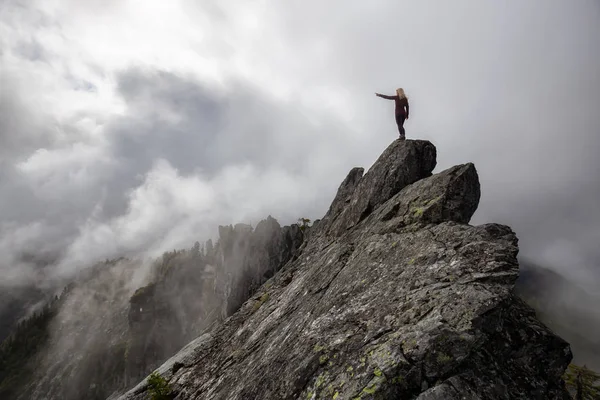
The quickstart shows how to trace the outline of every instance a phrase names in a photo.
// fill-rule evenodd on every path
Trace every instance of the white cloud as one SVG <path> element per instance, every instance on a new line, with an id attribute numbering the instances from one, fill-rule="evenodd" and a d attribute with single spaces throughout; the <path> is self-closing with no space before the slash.
<path id="1" fill-rule="evenodd" d="M 384 0 L 319 2 L 315 1 L 143 1 L 7 0 L 0 7 L 1 85 L 0 93 L 0 142 L 11 181 L 0 182 L 3 197 L 0 217 L 17 226 L 41 226 L 34 235 L 38 241 L 59 231 L 70 245 L 65 269 L 123 251 L 157 251 L 213 236 L 215 224 L 257 219 L 272 214 L 289 223 L 299 216 L 321 217 L 346 171 L 357 165 L 368 167 L 396 134 L 391 103 L 375 98 L 374 92 L 392 92 L 397 85 L 405 87 L 411 101 L 411 117 L 407 122 L 407 135 L 432 140 L 438 148 L 439 169 L 471 160 L 476 163 L 482 182 L 483 197 L 475 222 L 494 221 L 510 224 L 521 237 L 522 252 L 534 258 L 541 254 L 558 268 L 565 261 L 549 248 L 574 236 L 573 231 L 592 232 L 600 222 L 597 207 L 599 165 L 595 152 L 598 143 L 600 80 L 596 38 L 600 33 L 597 2 L 590 0 L 580 2 L 540 1 L 506 5 L 463 0 L 451 4 Z M 582 233 L 568 247 L 585 255 L 579 262 L 583 269 L 597 263 L 600 256 Z"/>
<path id="2" fill-rule="evenodd" d="M 113 163 L 105 152 L 105 149 L 97 145 L 91 145 L 80 143 L 75 143 L 68 147 L 49 150 L 45 149 L 39 149 L 26 160 L 16 165 L 19 171 L 23 173 L 23 177 L 28 180 L 35 194 L 44 200 L 57 201 L 66 201 L 65 197 L 78 196 L 82 192 L 94 187 L 109 173 Z"/>
<path id="3" fill-rule="evenodd" d="M 198 174 L 183 176 L 165 160 L 158 160 L 147 174 L 143 183 L 130 193 L 127 212 L 107 221 L 97 219 L 92 216 L 83 226 L 78 237 L 71 246 L 61 266 L 61 273 L 69 273 L 85 265 L 88 260 L 106 257 L 111 258 L 126 254 L 156 256 L 167 250 L 191 246 L 192 242 L 198 238 L 206 239 L 212 236 L 218 224 L 233 224 L 242 221 L 255 223 L 269 214 L 291 221 L 299 217 L 298 213 L 314 195 L 305 191 L 306 178 L 291 175 L 281 170 L 261 171 L 249 164 L 228 166 L 211 179 Z"/>

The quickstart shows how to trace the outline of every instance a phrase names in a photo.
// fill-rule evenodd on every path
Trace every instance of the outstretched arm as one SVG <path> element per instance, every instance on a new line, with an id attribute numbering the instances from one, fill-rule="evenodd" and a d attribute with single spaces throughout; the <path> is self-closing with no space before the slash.
<path id="1" fill-rule="evenodd" d="M 376 94 L 375 92 L 376 96 L 386 99 L 391 100 L 395 100 L 397 96 L 390 96 L 377 93 Z"/>

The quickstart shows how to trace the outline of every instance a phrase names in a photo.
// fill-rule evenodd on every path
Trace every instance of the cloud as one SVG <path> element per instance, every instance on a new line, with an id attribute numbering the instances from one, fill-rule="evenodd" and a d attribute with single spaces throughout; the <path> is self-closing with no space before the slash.
<path id="1" fill-rule="evenodd" d="M 69 143 L 60 142 L 36 150 L 12 165 L 14 186 L 20 186 L 24 196 L 33 201 L 22 223 L 28 222 L 27 217 L 42 224 L 28 240 L 15 244 L 11 239 L 12 225 L 5 229 L 6 248 L 16 259 L 35 242 L 41 242 L 51 234 L 62 239 L 50 241 L 64 256 L 59 266 L 52 269 L 54 274 L 64 277 L 98 260 L 126 255 L 158 255 L 166 250 L 187 246 L 194 241 L 214 237 L 217 225 L 242 221 L 255 223 L 270 214 L 288 223 L 303 215 L 314 213 L 315 207 L 325 208 L 335 189 L 321 174 L 324 169 L 334 171 L 341 180 L 346 171 L 344 163 L 326 158 L 339 147 L 339 123 L 325 115 L 310 119 L 285 105 L 279 105 L 262 91 L 242 82 L 235 84 L 232 95 L 210 88 L 193 78 L 157 70 L 133 68 L 117 73 L 117 91 L 127 106 L 122 112 L 103 123 L 99 132 L 85 131 L 85 116 L 67 119 L 72 132 L 83 132 Z M 330 134 L 318 150 L 312 150 L 316 136 Z M 20 199 L 14 198 L 6 204 L 6 211 L 19 209 Z M 91 131 L 100 125 L 90 121 Z M 14 268 L 7 262 L 5 268 Z"/>
<path id="2" fill-rule="evenodd" d="M 396 134 L 391 104 L 375 97 L 374 92 L 390 92 L 404 86 L 411 101 L 411 116 L 406 125 L 408 136 L 432 140 L 438 148 L 438 170 L 471 160 L 478 168 L 482 185 L 482 201 L 473 222 L 505 222 L 518 232 L 522 255 L 589 282 L 598 279 L 599 162 L 594 151 L 599 147 L 600 60 L 595 39 L 600 33 L 600 6 L 591 0 L 568 4 L 554 0 L 507 5 L 464 0 L 447 5 L 379 0 L 368 2 L 289 1 L 284 4 L 257 0 L 237 3 L 177 1 L 78 2 L 62 0 L 43 1 L 6 1 L 0 23 L 1 56 L 0 127 L 2 244 L 13 260 L 33 245 L 59 249 L 65 256 L 60 270 L 68 273 L 96 259 L 136 252 L 154 253 L 213 236 L 216 224 L 254 221 L 271 214 L 288 224 L 300 216 L 322 217 L 345 173 L 355 165 L 368 167 Z M 3 272 L 14 267 L 2 261 Z"/>
<path id="3" fill-rule="evenodd" d="M 128 104 L 127 112 L 108 126 L 105 132 L 110 141 L 110 158 L 115 164 L 116 186 L 108 178 L 105 202 L 125 194 L 120 211 L 107 220 L 103 204 L 98 203 L 93 216 L 86 221 L 69 250 L 62 267 L 63 271 L 71 271 L 92 258 L 145 253 L 155 256 L 166 250 L 185 246 L 197 239 L 204 240 L 214 236 L 217 225 L 241 222 L 256 222 L 270 214 L 286 222 L 294 222 L 301 214 L 316 217 L 315 210 L 326 207 L 336 188 L 322 174 L 323 170 L 334 171 L 340 180 L 345 173 L 346 165 L 327 157 L 341 147 L 334 134 L 322 142 L 318 152 L 312 149 L 316 136 L 340 130 L 339 125 L 325 117 L 319 119 L 321 126 L 314 126 L 309 119 L 274 103 L 264 94 L 245 85 L 237 84 L 234 97 L 212 92 L 196 82 L 166 72 L 127 70 L 119 78 L 119 89 Z"/>

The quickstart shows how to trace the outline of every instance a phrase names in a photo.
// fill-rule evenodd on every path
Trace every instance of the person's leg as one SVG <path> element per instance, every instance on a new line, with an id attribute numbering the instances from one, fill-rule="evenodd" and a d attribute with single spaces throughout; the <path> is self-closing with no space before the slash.
<path id="1" fill-rule="evenodd" d="M 400 139 L 403 140 L 405 139 L 405 130 L 403 126 L 405 119 L 404 115 L 402 114 L 396 114 L 396 122 L 398 127 Z"/>

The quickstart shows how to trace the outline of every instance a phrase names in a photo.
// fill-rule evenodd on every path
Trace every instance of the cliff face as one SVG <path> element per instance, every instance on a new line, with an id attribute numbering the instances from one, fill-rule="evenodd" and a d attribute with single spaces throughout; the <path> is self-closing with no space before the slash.
<path id="1" fill-rule="evenodd" d="M 128 315 L 129 335 L 126 366 L 128 383 L 136 382 L 195 337 L 206 327 L 222 320 L 236 311 L 251 295 L 255 290 L 295 255 L 305 236 L 297 225 L 281 227 L 277 221 L 270 217 L 258 224 L 255 229 L 243 224 L 219 227 L 219 240 L 215 246 L 209 243 L 206 250 L 199 251 L 198 247 L 188 253 L 175 252 L 167 255 L 158 271 L 159 277 L 156 282 L 137 290 L 130 300 Z"/>
<path id="2" fill-rule="evenodd" d="M 393 142 L 364 176 L 362 168 L 354 168 L 343 182 L 326 216 L 312 227 L 296 258 L 292 258 L 228 319 L 211 327 L 158 369 L 179 399 L 381 399 L 394 398 L 428 400 L 439 399 L 568 399 L 561 377 L 572 356 L 568 344 L 538 321 L 532 309 L 512 294 L 518 274 L 517 237 L 509 227 L 496 224 L 467 225 L 478 205 L 480 189 L 477 172 L 472 164 L 459 165 L 431 176 L 435 163 L 435 148 L 430 142 L 406 140 Z M 149 393 L 146 379 L 119 399 L 146 399 Z"/>
<path id="3" fill-rule="evenodd" d="M 286 226 L 282 228 L 275 219 L 270 217 L 258 223 L 254 231 L 248 225 L 238 224 L 234 227 L 220 227 L 220 248 L 217 252 L 217 257 L 221 260 L 219 271 L 225 275 L 227 303 L 223 311 L 226 316 L 230 315 L 238 309 L 259 287 L 286 263 L 295 256 L 304 239 L 304 234 L 298 225 Z"/>

